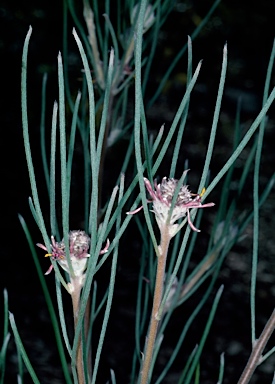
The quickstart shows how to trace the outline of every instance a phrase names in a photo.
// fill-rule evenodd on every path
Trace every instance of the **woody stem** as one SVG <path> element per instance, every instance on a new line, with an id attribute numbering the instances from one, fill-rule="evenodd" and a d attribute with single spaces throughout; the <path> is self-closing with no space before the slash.
<path id="1" fill-rule="evenodd" d="M 256 341 L 253 346 L 251 354 L 246 366 L 237 384 L 248 384 L 256 368 L 261 362 L 262 354 L 265 347 L 275 328 L 275 309 L 274 309 L 260 336 Z"/>
<path id="2" fill-rule="evenodd" d="M 75 330 L 77 325 L 79 312 L 80 295 L 82 286 L 79 282 L 77 277 L 71 280 L 74 289 L 72 293 L 71 292 L 73 309 L 74 323 Z M 83 363 L 83 350 L 82 341 L 82 337 L 81 334 L 78 343 L 76 357 L 76 364 L 78 379 L 78 383 L 81 384 L 85 384 L 84 372 Z"/>
<path id="3" fill-rule="evenodd" d="M 157 269 L 154 294 L 152 311 L 149 330 L 147 336 L 144 358 L 141 369 L 140 376 L 140 384 L 147 384 L 149 380 L 150 370 L 156 339 L 159 322 L 160 322 L 159 311 L 163 294 L 163 288 L 165 276 L 165 271 L 167 256 L 169 245 L 171 238 L 169 234 L 169 227 L 165 225 L 161 232 L 161 240 L 159 248 L 159 254 L 157 262 Z"/>

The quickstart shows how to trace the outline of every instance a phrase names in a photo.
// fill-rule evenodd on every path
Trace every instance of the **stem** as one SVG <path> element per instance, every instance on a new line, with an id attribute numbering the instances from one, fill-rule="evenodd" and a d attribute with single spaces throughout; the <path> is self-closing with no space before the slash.
<path id="1" fill-rule="evenodd" d="M 275 326 L 275 309 L 274 309 L 259 338 L 259 339 L 255 341 L 250 357 L 244 370 L 237 384 L 245 384 L 249 382 L 257 366 L 261 363 L 261 359 L 262 353 L 270 337 L 274 330 Z"/>
<path id="2" fill-rule="evenodd" d="M 153 302 L 153 306 L 151 315 L 151 319 L 149 331 L 147 336 L 145 353 L 144 358 L 141 369 L 140 376 L 140 384 L 148 384 L 152 358 L 154 350 L 159 322 L 160 322 L 159 310 L 162 298 L 164 281 L 165 277 L 165 269 L 167 257 L 168 249 L 171 238 L 169 234 L 169 226 L 165 225 L 161 231 L 161 242 L 159 248 L 159 253 L 157 265 L 157 269 Z"/>
<path id="3" fill-rule="evenodd" d="M 80 294 L 82 286 L 79 281 L 79 280 L 78 276 L 71 280 L 71 282 L 73 287 L 73 291 L 72 294 L 71 292 L 73 309 L 74 323 L 75 330 L 76 328 L 78 320 L 80 298 Z M 78 377 L 78 384 L 85 384 L 84 372 L 83 361 L 83 351 L 82 340 L 82 336 L 80 336 L 77 349 L 76 360 L 76 365 Z"/>
<path id="4" fill-rule="evenodd" d="M 84 1 L 84 6 L 83 13 L 87 28 L 88 32 L 88 39 L 93 52 L 95 68 L 97 80 L 99 85 L 101 89 L 105 89 L 105 82 L 104 75 L 101 63 L 96 34 L 96 27 L 94 21 L 94 13 L 92 9 L 87 1 Z"/>
<path id="5" fill-rule="evenodd" d="M 85 336 L 86 342 L 87 342 L 90 325 L 90 319 L 91 301 L 91 296 L 88 297 L 84 318 L 84 324 Z M 92 360 L 91 345 L 87 346 L 88 350 L 87 361 L 88 368 L 88 372 L 90 377 L 92 376 Z"/>
<path id="6" fill-rule="evenodd" d="M 190 292 L 190 291 L 205 273 L 211 268 L 217 257 L 219 252 L 218 253 L 218 250 L 212 253 L 209 258 L 208 257 L 194 276 L 193 276 L 189 282 L 183 285 L 180 295 L 179 300 L 180 300 Z"/>

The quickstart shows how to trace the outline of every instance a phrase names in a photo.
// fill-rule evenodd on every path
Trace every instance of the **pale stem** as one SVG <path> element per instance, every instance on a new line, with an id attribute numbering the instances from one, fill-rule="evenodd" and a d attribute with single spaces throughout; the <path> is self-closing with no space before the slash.
<path id="1" fill-rule="evenodd" d="M 274 330 L 275 326 L 275 309 L 274 309 L 260 336 L 256 341 L 252 349 L 252 351 L 250 357 L 244 370 L 238 382 L 238 384 L 248 384 L 257 366 L 260 364 L 263 351 L 268 341 Z"/>
<path id="2" fill-rule="evenodd" d="M 153 305 L 149 330 L 147 336 L 144 358 L 141 368 L 140 377 L 140 384 L 147 384 L 149 379 L 151 363 L 155 345 L 158 327 L 160 320 L 158 313 L 160 306 L 162 298 L 163 292 L 163 288 L 165 277 L 165 271 L 168 249 L 171 238 L 169 234 L 169 226 L 164 226 L 161 232 L 161 240 L 159 248 L 159 255 L 157 261 L 157 269 L 153 302 Z"/>
<path id="3" fill-rule="evenodd" d="M 82 287 L 79 281 L 79 280 L 78 276 L 71 280 L 72 287 L 74 288 L 72 294 L 71 292 L 73 309 L 74 323 L 75 330 L 76 328 L 78 320 L 79 311 L 80 295 Z M 84 372 L 83 361 L 83 353 L 82 340 L 82 336 L 80 335 L 77 348 L 76 359 L 76 364 L 78 379 L 78 383 L 81 384 L 85 384 Z"/>
<path id="4" fill-rule="evenodd" d="M 96 33 L 96 29 L 94 21 L 94 14 L 92 10 L 92 9 L 87 1 L 84 1 L 84 8 L 83 13 L 86 24 L 88 31 L 88 36 L 89 42 L 92 48 L 97 73 L 96 73 L 98 77 L 97 80 L 101 89 L 105 89 L 105 85 L 104 76 L 100 59 L 100 56 L 98 48 Z"/>
<path id="5" fill-rule="evenodd" d="M 91 296 L 89 296 L 86 307 L 84 318 L 84 325 L 85 335 L 86 341 L 88 338 L 89 329 L 90 323 L 90 316 L 91 300 Z M 87 360 L 88 366 L 88 370 L 90 377 L 92 376 L 92 372 L 91 355 L 91 346 L 88 346 L 88 356 Z"/>
<path id="6" fill-rule="evenodd" d="M 191 290 L 203 275 L 211 268 L 217 257 L 219 252 L 218 251 L 214 251 L 210 256 L 210 257 L 206 259 L 204 263 L 202 264 L 200 268 L 197 272 L 188 283 L 184 284 L 181 291 L 179 299 L 180 300 L 190 292 Z"/>

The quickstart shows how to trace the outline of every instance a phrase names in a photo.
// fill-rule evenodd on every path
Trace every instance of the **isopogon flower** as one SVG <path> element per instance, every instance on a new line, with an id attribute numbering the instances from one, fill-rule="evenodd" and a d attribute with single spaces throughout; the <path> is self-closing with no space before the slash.
<path id="1" fill-rule="evenodd" d="M 169 225 L 169 233 L 172 238 L 177 233 L 178 225 L 174 223 L 181 218 L 187 216 L 188 223 L 192 230 L 199 232 L 201 231 L 195 227 L 191 220 L 190 209 L 195 208 L 202 208 L 211 207 L 216 204 L 212 203 L 202 204 L 201 200 L 202 198 L 202 194 L 194 194 L 190 192 L 187 185 L 181 185 L 175 204 L 171 213 L 170 212 L 171 204 L 179 181 L 177 179 L 164 177 L 159 185 L 155 180 L 153 187 L 148 179 L 144 178 L 145 185 L 153 201 L 147 201 L 153 203 L 153 209 L 160 231 L 166 226 Z M 144 207 L 141 207 L 133 211 L 127 214 L 134 214 L 140 211 Z"/>
<path id="2" fill-rule="evenodd" d="M 90 257 L 90 254 L 88 253 L 90 245 L 90 238 L 84 231 L 78 230 L 74 230 L 69 232 L 69 250 L 72 267 L 74 276 L 81 276 L 85 272 L 87 265 L 88 258 Z M 70 274 L 70 271 L 66 255 L 64 239 L 60 242 L 56 242 L 53 235 L 51 237 L 51 253 L 47 253 L 45 256 L 49 256 L 56 260 L 64 270 Z M 108 239 L 107 243 L 104 249 L 101 250 L 100 254 L 107 253 L 110 244 Z M 39 243 L 36 245 L 42 249 L 47 251 L 47 248 L 42 244 Z M 52 264 L 45 274 L 49 274 L 53 268 Z"/>

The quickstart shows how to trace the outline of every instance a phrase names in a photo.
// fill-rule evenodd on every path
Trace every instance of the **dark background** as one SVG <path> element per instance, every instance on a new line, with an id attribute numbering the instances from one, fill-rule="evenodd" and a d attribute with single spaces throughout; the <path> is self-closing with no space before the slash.
<path id="1" fill-rule="evenodd" d="M 33 222 L 28 205 L 28 198 L 31 194 L 23 146 L 21 119 L 20 94 L 21 58 L 23 43 L 30 24 L 33 28 L 28 59 L 28 101 L 31 139 L 33 144 L 33 156 L 38 175 L 39 191 L 42 202 L 47 208 L 47 194 L 42 175 L 39 134 L 42 75 L 45 71 L 49 73 L 48 98 L 48 110 L 50 115 L 53 101 L 57 98 L 57 82 L 56 66 L 58 50 L 62 50 L 62 2 L 27 1 L 23 2 L 0 1 L 1 103 L 1 152 L 1 259 L 0 280 L 2 286 L 8 288 L 10 309 L 14 314 L 21 335 L 41 382 L 63 383 L 48 314 L 29 250 L 16 214 L 22 214 L 30 228 L 35 242 L 41 241 L 41 237 Z M 242 122 L 245 129 L 250 125 L 260 110 L 267 66 L 274 38 L 274 3 L 267 0 L 260 2 L 226 0 L 221 2 L 210 21 L 193 43 L 194 67 L 203 58 L 203 66 L 191 102 L 190 114 L 183 151 L 183 159 L 188 158 L 196 183 L 203 163 L 203 157 L 213 115 L 219 79 L 224 42 L 228 44 L 229 60 L 226 85 L 214 158 L 210 168 L 214 176 L 224 163 L 231 151 L 234 122 L 237 100 L 241 96 L 243 101 Z M 201 364 L 201 383 L 217 383 L 220 353 L 225 352 L 225 383 L 237 382 L 250 351 L 249 290 L 250 265 L 252 245 L 252 225 L 246 229 L 246 240 L 232 250 L 225 261 L 217 287 L 221 284 L 225 285 L 223 296 L 207 342 Z M 135 294 L 137 274 L 138 255 L 130 257 L 128 240 L 123 240 L 115 301 L 104 353 L 104 369 L 108 375 L 109 367 L 117 371 L 119 384 L 126 383 L 130 355 L 133 347 Z M 150 85 L 155 88 L 163 73 L 211 5 L 211 1 L 190 1 L 178 3 L 168 18 L 159 37 L 158 52 Z M 259 277 L 257 296 L 257 332 L 260 333 L 274 306 L 274 196 L 273 191 L 261 212 Z M 186 55 L 176 67 L 158 103 L 147 114 L 153 129 L 158 129 L 164 122 L 168 128 L 184 92 L 184 74 L 186 70 Z M 261 183 L 263 187 L 274 171 L 274 106 L 269 113 L 270 117 L 265 138 L 263 163 L 261 170 Z M 185 315 L 193 307 L 191 302 L 176 316 L 160 359 L 159 366 L 163 365 L 170 354 Z M 253 383 L 271 383 L 274 369 L 274 357 L 258 369 L 253 379 Z M 186 342 L 186 350 L 190 351 L 198 341 L 199 327 L 205 323 L 211 305 L 210 301 L 208 306 L 192 330 Z M 7 383 L 16 381 L 17 368 L 13 342 L 11 342 L 8 359 Z M 184 362 L 185 352 L 181 353 L 166 382 L 176 383 Z M 252 184 L 248 183 L 240 210 L 251 206 Z M 218 187 L 211 200 L 217 201 L 220 191 Z M 53 274 L 48 278 L 50 290 L 54 285 Z M 42 268 L 46 270 L 49 263 L 41 257 Z M 104 375 L 99 380 L 106 382 Z M 244 151 L 243 160 L 248 153 Z"/>

